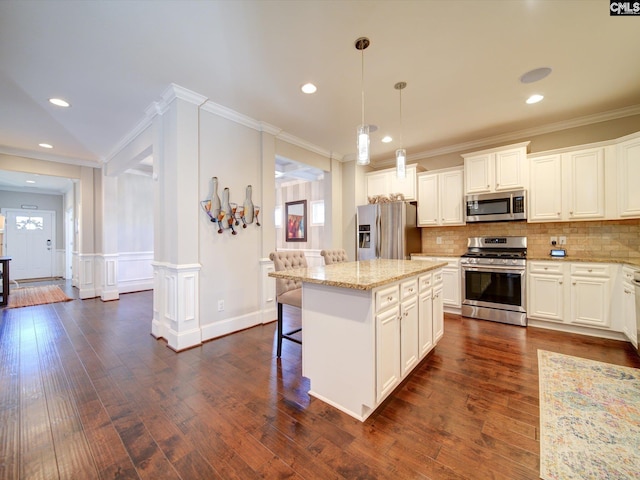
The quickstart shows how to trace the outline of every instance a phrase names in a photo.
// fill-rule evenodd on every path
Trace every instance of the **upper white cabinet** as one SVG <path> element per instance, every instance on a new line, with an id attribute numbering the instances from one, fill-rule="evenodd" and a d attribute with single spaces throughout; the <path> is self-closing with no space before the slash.
<path id="1" fill-rule="evenodd" d="M 640 190 L 637 185 L 640 178 L 640 137 L 625 141 L 617 145 L 617 161 L 618 169 L 617 176 L 618 208 L 617 212 L 620 217 L 636 217 L 640 216 Z"/>
<path id="2" fill-rule="evenodd" d="M 455 168 L 417 174 L 418 192 L 418 204 L 417 213 L 419 226 L 460 225 L 464 224 L 463 193 L 463 167 Z"/>
<path id="3" fill-rule="evenodd" d="M 507 146 L 496 149 L 485 150 L 462 155 L 464 159 L 465 189 L 466 194 L 487 193 L 528 188 L 527 147 L 530 141 L 518 144 Z"/>
<path id="4" fill-rule="evenodd" d="M 530 173 L 529 206 L 528 221 L 533 222 L 556 221 L 588 220 L 605 218 L 605 149 L 601 147 L 529 158 Z"/>
<path id="5" fill-rule="evenodd" d="M 404 195 L 405 200 L 413 201 L 417 199 L 416 188 L 417 165 L 406 165 L 406 177 L 402 179 L 397 178 L 395 168 L 377 171 L 366 174 L 367 196 L 384 195 L 395 194 L 400 193 Z"/>

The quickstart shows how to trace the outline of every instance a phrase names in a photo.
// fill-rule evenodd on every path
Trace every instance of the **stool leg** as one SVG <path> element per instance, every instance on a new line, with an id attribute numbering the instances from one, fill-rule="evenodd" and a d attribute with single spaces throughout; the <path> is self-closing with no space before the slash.
<path id="1" fill-rule="evenodd" d="M 283 336 L 283 306 L 280 302 L 277 305 L 277 358 L 281 357 L 282 342 Z"/>

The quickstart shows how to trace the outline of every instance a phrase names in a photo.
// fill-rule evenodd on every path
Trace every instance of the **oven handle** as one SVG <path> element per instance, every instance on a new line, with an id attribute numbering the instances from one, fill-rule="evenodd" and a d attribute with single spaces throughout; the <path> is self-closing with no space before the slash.
<path id="1" fill-rule="evenodd" d="M 487 271 L 485 272 L 497 271 L 511 273 L 518 273 L 518 274 L 526 272 L 526 267 L 518 267 L 514 268 L 513 266 L 503 266 L 497 265 L 493 266 L 472 266 L 462 265 L 462 269 L 465 271 Z"/>

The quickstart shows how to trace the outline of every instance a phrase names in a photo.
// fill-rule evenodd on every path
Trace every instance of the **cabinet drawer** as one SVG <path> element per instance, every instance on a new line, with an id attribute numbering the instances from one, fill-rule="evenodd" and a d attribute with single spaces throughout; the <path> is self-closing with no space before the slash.
<path id="1" fill-rule="evenodd" d="M 578 276 L 609 277 L 611 276 L 610 266 L 606 264 L 580 263 L 571 263 L 571 276 Z"/>
<path id="2" fill-rule="evenodd" d="M 622 277 L 624 282 L 633 284 L 634 278 L 635 273 L 639 271 L 638 269 L 627 266 L 623 266 L 622 271 Z"/>
<path id="3" fill-rule="evenodd" d="M 434 273 L 433 274 L 433 285 L 441 284 L 443 281 L 443 274 L 442 270 L 440 270 Z"/>
<path id="4" fill-rule="evenodd" d="M 376 292 L 375 297 L 376 312 L 379 312 L 393 305 L 398 303 L 399 299 L 399 285 L 394 285 L 396 286 L 388 287 Z"/>
<path id="5" fill-rule="evenodd" d="M 529 262 L 528 264 L 530 273 L 556 274 L 559 275 L 563 274 L 563 264 L 558 262 Z"/>
<path id="6" fill-rule="evenodd" d="M 421 293 L 431 289 L 432 285 L 432 275 L 433 274 L 430 273 L 422 275 L 418 278 L 419 290 Z"/>
<path id="7" fill-rule="evenodd" d="M 418 283 L 416 279 L 412 279 L 401 283 L 401 299 L 403 300 L 413 295 L 417 294 L 418 290 Z"/>

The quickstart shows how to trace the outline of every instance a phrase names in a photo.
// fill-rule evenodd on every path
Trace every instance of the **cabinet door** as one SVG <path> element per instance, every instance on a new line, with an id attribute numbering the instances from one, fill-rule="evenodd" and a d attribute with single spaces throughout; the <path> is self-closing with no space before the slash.
<path id="1" fill-rule="evenodd" d="M 381 314 L 376 316 L 376 349 L 377 353 L 376 360 L 376 398 L 378 402 L 385 398 L 395 387 L 399 383 L 401 375 L 400 370 L 400 331 L 399 308 L 400 307 L 396 306 Z"/>
<path id="2" fill-rule="evenodd" d="M 492 192 L 494 181 L 493 154 L 486 154 L 464 158 L 465 188 L 467 194 Z"/>
<path id="3" fill-rule="evenodd" d="M 495 190 L 498 191 L 524 189 L 528 188 L 526 162 L 527 162 L 526 153 L 526 148 L 519 147 L 495 153 Z"/>
<path id="4" fill-rule="evenodd" d="M 571 282 L 571 314 L 570 321 L 571 323 L 608 328 L 610 326 L 609 307 L 610 300 L 609 285 L 609 279 L 591 278 L 582 278 L 572 277 Z"/>
<path id="5" fill-rule="evenodd" d="M 461 298 L 460 273 L 459 269 L 445 267 L 442 271 L 443 284 L 442 289 L 442 299 L 443 305 L 460 308 L 461 304 Z"/>
<path id="6" fill-rule="evenodd" d="M 461 225 L 465 223 L 464 218 L 463 198 L 464 196 L 464 187 L 463 170 L 457 171 L 445 172 L 440 174 L 440 193 L 439 197 L 440 209 L 440 223 L 443 225 Z"/>
<path id="7" fill-rule="evenodd" d="M 631 343 L 637 348 L 638 336 L 636 318 L 636 300 L 634 286 L 625 282 L 623 285 L 623 303 L 624 325 L 624 333 Z"/>
<path id="8" fill-rule="evenodd" d="M 412 370 L 417 363 L 419 358 L 419 329 L 418 300 L 416 295 L 401 304 L 401 310 L 400 325 L 401 341 L 400 345 L 401 361 L 401 376 L 403 377 Z"/>
<path id="9" fill-rule="evenodd" d="M 441 339 L 444 333 L 444 322 L 443 315 L 444 317 L 443 304 L 442 285 L 434 287 L 433 292 L 433 321 L 434 343 L 435 345 Z"/>
<path id="10" fill-rule="evenodd" d="M 418 333 L 420 358 L 424 357 L 433 347 L 434 330 L 433 323 L 433 302 L 432 291 L 428 290 L 420 295 L 419 300 L 419 307 L 418 311 L 419 317 Z"/>
<path id="11" fill-rule="evenodd" d="M 617 175 L 618 197 L 618 215 L 622 217 L 640 217 L 640 190 L 638 187 L 638 180 L 640 177 L 640 138 L 636 138 L 619 144 L 617 148 L 617 155 L 618 167 Z"/>
<path id="12" fill-rule="evenodd" d="M 552 155 L 549 156 L 530 159 L 530 180 L 528 221 L 532 222 L 549 221 L 557 221 L 561 219 L 562 215 L 562 160 L 561 155 Z"/>
<path id="13" fill-rule="evenodd" d="M 605 214 L 604 169 L 604 148 L 597 148 L 567 154 L 571 174 L 570 201 L 568 215 L 568 219 L 587 219 L 604 218 Z"/>
<path id="14" fill-rule="evenodd" d="M 420 174 L 418 177 L 418 192 L 419 196 L 417 209 L 418 223 L 419 226 L 429 226 L 438 225 L 439 211 L 439 178 L 438 174 Z"/>
<path id="15" fill-rule="evenodd" d="M 387 172 L 376 172 L 372 173 L 366 174 L 367 191 L 367 196 L 382 195 L 387 195 L 389 192 L 389 176 Z"/>
<path id="16" fill-rule="evenodd" d="M 389 194 L 400 193 L 404 195 L 405 200 L 416 200 L 417 197 L 416 192 L 416 165 L 406 165 L 406 175 L 404 179 L 398 179 L 395 170 L 388 172 L 389 180 Z"/>
<path id="17" fill-rule="evenodd" d="M 533 318 L 562 322 L 564 318 L 564 293 L 563 276 L 536 274 L 529 274 L 528 285 L 528 301 L 527 316 Z"/>

